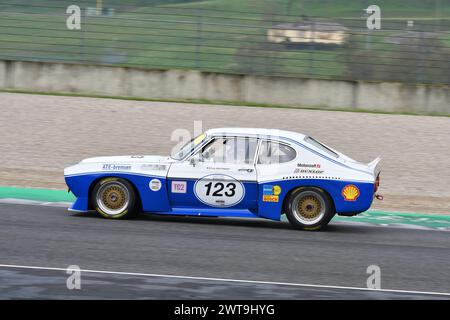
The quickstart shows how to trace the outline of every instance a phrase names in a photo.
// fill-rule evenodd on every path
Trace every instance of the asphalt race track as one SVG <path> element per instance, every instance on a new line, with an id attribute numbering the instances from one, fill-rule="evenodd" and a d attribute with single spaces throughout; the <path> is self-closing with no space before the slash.
<path id="1" fill-rule="evenodd" d="M 450 299 L 450 233 L 446 231 L 417 230 L 333 223 L 323 232 L 309 232 L 293 230 L 287 223 L 255 220 L 185 217 L 141 216 L 133 220 L 115 221 L 98 218 L 95 213 L 74 214 L 61 207 L 15 204 L 0 204 L 0 298 L 52 298 L 199 299 L 389 299 Z M 381 291 L 366 290 L 367 270 L 368 265 L 378 265 L 381 269 Z M 64 270 L 71 265 L 78 265 L 83 271 L 81 275 L 81 290 L 69 290 L 66 286 L 67 274 Z"/>

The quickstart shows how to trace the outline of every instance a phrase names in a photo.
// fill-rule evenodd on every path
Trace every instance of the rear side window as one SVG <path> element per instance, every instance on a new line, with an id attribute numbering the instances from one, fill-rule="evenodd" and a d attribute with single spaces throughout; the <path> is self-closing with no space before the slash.
<path id="1" fill-rule="evenodd" d="M 296 158 L 296 151 L 291 147 L 277 142 L 267 141 L 262 141 L 259 153 L 258 160 L 258 164 L 276 164 L 288 162 Z"/>
<path id="2" fill-rule="evenodd" d="M 307 136 L 305 139 L 306 142 L 312 145 L 313 145 L 323 151 L 329 155 L 333 156 L 333 157 L 337 158 L 340 156 L 332 150 L 328 148 L 328 147 L 311 137 Z"/>

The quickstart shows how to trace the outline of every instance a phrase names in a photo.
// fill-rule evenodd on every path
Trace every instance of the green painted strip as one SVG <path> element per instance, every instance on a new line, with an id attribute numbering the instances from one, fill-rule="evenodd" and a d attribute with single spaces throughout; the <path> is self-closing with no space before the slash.
<path id="1" fill-rule="evenodd" d="M 72 202 L 75 200 L 75 196 L 73 194 L 63 190 L 56 190 L 44 189 L 30 188 L 8 187 L 0 186 L 0 199 L 10 198 L 32 200 L 38 201 L 53 202 Z"/>
<path id="2" fill-rule="evenodd" d="M 413 213 L 401 213 L 370 210 L 356 216 L 348 217 L 337 216 L 333 219 L 336 221 L 349 222 L 360 222 L 380 224 L 406 224 L 434 228 L 450 228 L 450 216 L 448 215 L 425 214 Z"/>
<path id="3" fill-rule="evenodd" d="M 348 217 L 336 216 L 332 221 L 351 222 L 359 222 L 379 224 L 406 224 L 434 228 L 443 228 L 450 229 L 450 215 L 423 214 L 417 213 L 401 213 L 370 210 L 356 216 Z M 31 200 L 47 202 L 72 202 L 76 199 L 73 194 L 63 190 L 57 190 L 30 188 L 10 187 L 0 186 L 0 199 L 10 198 Z"/>

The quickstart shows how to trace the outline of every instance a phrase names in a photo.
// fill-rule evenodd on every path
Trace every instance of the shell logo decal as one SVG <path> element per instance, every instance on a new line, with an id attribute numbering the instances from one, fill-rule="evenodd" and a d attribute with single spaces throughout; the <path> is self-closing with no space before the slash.
<path id="1" fill-rule="evenodd" d="M 342 190 L 342 196 L 343 196 L 345 201 L 354 201 L 359 197 L 360 193 L 359 189 L 354 185 L 346 185 Z"/>

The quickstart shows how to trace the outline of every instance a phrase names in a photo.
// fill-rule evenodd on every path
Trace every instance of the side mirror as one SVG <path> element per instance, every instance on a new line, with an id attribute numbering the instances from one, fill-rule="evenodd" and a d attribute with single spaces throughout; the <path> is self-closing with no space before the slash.
<path id="1" fill-rule="evenodd" d="M 197 162 L 195 158 L 196 157 L 191 157 L 189 160 L 189 164 L 193 166 L 195 166 Z"/>

